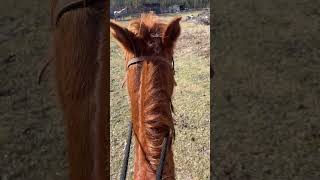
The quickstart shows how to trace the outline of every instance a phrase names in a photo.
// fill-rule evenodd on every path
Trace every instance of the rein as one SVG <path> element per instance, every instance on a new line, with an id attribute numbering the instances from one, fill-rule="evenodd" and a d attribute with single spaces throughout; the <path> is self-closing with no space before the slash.
<path id="1" fill-rule="evenodd" d="M 128 165 L 129 163 L 129 159 L 131 143 L 133 127 L 132 126 L 132 121 L 130 121 L 129 124 L 129 132 L 127 140 L 127 145 L 126 143 L 124 158 L 123 162 L 120 176 L 120 180 L 125 180 L 126 178 Z M 169 133 L 164 137 L 160 157 L 160 162 L 156 172 L 156 180 L 161 180 L 162 178 L 162 174 L 164 167 L 166 155 L 167 149 L 168 151 L 169 139 Z M 151 56 L 139 56 L 141 57 L 136 57 L 129 60 L 127 64 L 127 68 L 128 68 L 132 65 L 134 65 L 143 62 L 145 58 L 150 57 Z M 175 73 L 174 66 L 174 60 L 172 56 L 172 67 L 173 73 Z M 164 58 L 159 56 L 159 58 L 163 60 L 165 62 L 167 62 Z M 167 64 L 171 66 L 171 64 L 169 63 Z M 140 143 L 139 144 L 141 147 Z"/>
<path id="2" fill-rule="evenodd" d="M 129 60 L 127 64 L 127 68 L 131 67 L 130 66 L 144 61 L 145 58 L 152 57 L 156 57 L 154 56 L 139 56 L 141 57 L 137 57 L 130 59 L 132 60 Z M 173 73 L 175 74 L 174 64 L 174 60 L 172 56 L 172 65 L 170 64 L 168 65 L 172 66 Z M 160 56 L 157 57 L 160 59 L 162 59 L 162 61 L 169 63 L 165 60 L 166 59 Z"/>
<path id="3" fill-rule="evenodd" d="M 58 26 L 59 22 L 59 21 L 64 14 L 70 11 L 71 11 L 83 8 L 95 8 L 98 10 L 102 9 L 105 5 L 105 0 L 66 0 L 67 2 L 67 3 L 60 1 L 58 1 L 58 6 L 59 10 L 58 10 L 56 15 L 54 15 L 55 17 L 55 26 Z M 38 76 L 38 84 L 40 84 L 42 79 L 43 74 L 46 70 L 47 68 L 50 64 L 52 60 L 52 52 L 49 52 L 50 56 L 48 61 L 46 63 L 42 68 Z"/>
<path id="4" fill-rule="evenodd" d="M 55 24 L 58 25 L 60 18 L 66 13 L 70 11 L 79 9 L 83 8 L 94 7 L 95 3 L 97 3 L 96 9 L 101 9 L 104 7 L 105 3 L 105 1 L 103 0 L 72 0 L 74 1 L 67 0 L 67 4 L 60 5 L 59 3 L 58 7 L 59 5 L 59 10 L 55 18 Z M 61 2 L 60 0 L 59 2 Z"/>
<path id="5" fill-rule="evenodd" d="M 125 180 L 126 178 L 128 165 L 129 163 L 130 148 L 131 144 L 132 134 L 133 126 L 132 128 L 132 123 L 130 120 L 129 125 L 129 132 L 125 149 L 125 153 L 121 171 L 120 180 Z M 160 162 L 156 172 L 156 180 L 161 180 L 162 178 L 162 174 L 165 162 L 166 153 L 168 149 L 168 135 L 164 137 L 160 158 Z"/>

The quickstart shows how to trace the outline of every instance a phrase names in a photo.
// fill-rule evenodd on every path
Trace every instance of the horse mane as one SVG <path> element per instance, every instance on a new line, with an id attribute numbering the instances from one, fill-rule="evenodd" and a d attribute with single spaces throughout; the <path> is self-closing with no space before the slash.
<path id="1" fill-rule="evenodd" d="M 50 7 L 52 35 L 53 40 L 51 45 L 53 68 L 55 72 L 54 77 L 56 85 L 56 92 L 58 101 L 62 110 L 66 133 L 67 153 L 69 168 L 69 178 L 73 180 L 99 179 L 106 179 L 108 169 L 105 168 L 106 156 L 105 147 L 106 137 L 106 114 L 109 113 L 105 107 L 107 106 L 107 83 L 100 83 L 106 81 L 106 71 L 108 68 L 106 63 L 107 55 L 104 51 L 106 50 L 108 42 L 104 23 L 106 19 L 102 13 L 93 8 L 86 8 L 74 10 L 67 13 L 60 19 L 59 23 L 56 27 L 56 19 L 55 15 L 58 10 L 58 0 L 50 0 Z"/>
<path id="2" fill-rule="evenodd" d="M 144 132 L 146 140 L 143 142 L 146 142 L 144 151 L 146 152 L 147 159 L 150 163 L 152 170 L 156 170 L 159 163 L 160 154 L 162 147 L 163 140 L 165 136 L 174 137 L 174 120 L 172 116 L 171 100 L 171 96 L 174 84 L 174 78 L 172 70 L 168 64 L 162 60 L 149 60 L 151 61 L 144 62 L 143 65 L 141 76 L 140 93 L 140 97 L 139 101 L 140 105 L 139 109 L 139 117 L 142 129 Z"/>
<path id="3" fill-rule="evenodd" d="M 163 48 L 162 42 L 162 37 L 166 29 L 167 25 L 159 20 L 152 12 L 147 14 L 142 14 L 141 18 L 132 20 L 129 22 L 128 29 L 135 34 L 135 36 L 142 39 L 148 46 L 147 51 L 152 51 L 146 53 L 152 54 L 150 58 L 145 60 L 142 65 L 142 70 L 140 78 L 139 113 L 139 125 L 142 132 L 139 133 L 144 134 L 144 138 L 139 139 L 144 151 L 151 170 L 155 172 L 159 164 L 162 145 L 164 137 L 169 136 L 170 138 L 170 146 L 174 137 L 174 120 L 172 116 L 173 109 L 171 101 L 171 96 L 175 83 L 173 71 L 170 65 L 168 65 L 171 61 L 170 59 L 166 60 L 162 58 L 157 58 L 157 57 L 161 51 L 158 49 Z M 138 50 L 143 48 L 136 44 Z M 151 58 L 153 54 L 155 57 Z"/>
<path id="4" fill-rule="evenodd" d="M 174 120 L 172 116 L 173 109 L 171 97 L 173 89 L 175 83 L 173 71 L 166 61 L 159 59 L 150 59 L 143 63 L 140 82 L 140 95 L 139 102 L 140 106 L 139 109 L 139 122 L 141 123 L 142 131 L 144 131 L 145 138 L 144 142 L 144 150 L 146 153 L 146 157 L 150 164 L 153 171 L 155 171 L 159 164 L 162 145 L 164 137 L 169 136 L 171 140 L 174 138 Z"/>
<path id="5" fill-rule="evenodd" d="M 112 34 L 125 52 L 125 63 L 128 64 L 131 58 L 142 58 L 141 63 L 127 70 L 126 78 L 133 77 L 128 79 L 128 90 L 131 102 L 131 107 L 133 126 L 133 130 L 136 136 L 136 151 L 135 170 L 134 179 L 149 179 L 154 177 L 160 162 L 160 158 L 163 147 L 164 138 L 168 137 L 168 145 L 166 148 L 166 158 L 164 162 L 163 178 L 174 178 L 174 163 L 173 158 L 172 145 L 174 138 L 174 120 L 172 116 L 173 109 L 172 104 L 172 99 L 173 89 L 175 85 L 174 74 L 174 70 L 171 65 L 174 45 L 180 33 L 180 23 L 181 17 L 174 18 L 170 23 L 162 22 L 154 13 L 142 14 L 140 18 L 131 20 L 126 28 L 114 22 L 111 23 Z"/>

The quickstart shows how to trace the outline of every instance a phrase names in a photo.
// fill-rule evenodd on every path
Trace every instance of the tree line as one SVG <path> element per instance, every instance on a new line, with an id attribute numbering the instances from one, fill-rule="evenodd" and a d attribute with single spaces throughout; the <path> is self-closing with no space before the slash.
<path id="1" fill-rule="evenodd" d="M 210 6 L 210 0 L 160 0 L 157 1 L 153 0 L 111 0 L 110 3 L 110 8 L 113 9 L 117 9 L 125 7 L 136 8 L 140 7 L 145 3 L 160 3 L 161 8 L 165 8 L 170 6 L 173 5 L 185 5 L 186 8 L 209 8 Z"/>

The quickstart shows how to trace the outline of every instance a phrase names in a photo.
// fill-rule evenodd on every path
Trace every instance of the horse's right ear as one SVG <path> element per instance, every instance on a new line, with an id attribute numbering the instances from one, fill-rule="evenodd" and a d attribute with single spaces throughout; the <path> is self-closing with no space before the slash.
<path id="1" fill-rule="evenodd" d="M 134 43 L 133 45 L 134 39 L 134 34 L 126 28 L 112 21 L 110 21 L 110 27 L 112 36 L 119 42 L 123 49 L 127 50 L 128 51 L 134 52 Z"/>
<path id="2" fill-rule="evenodd" d="M 182 18 L 183 17 L 178 17 L 174 19 L 173 19 L 168 25 L 166 29 L 164 34 L 163 39 L 164 46 L 168 47 L 169 48 L 173 48 L 173 47 L 181 32 L 180 22 Z"/>

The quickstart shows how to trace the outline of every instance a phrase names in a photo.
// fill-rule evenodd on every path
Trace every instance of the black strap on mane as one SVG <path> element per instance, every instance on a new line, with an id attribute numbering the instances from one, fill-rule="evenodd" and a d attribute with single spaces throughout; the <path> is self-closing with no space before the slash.
<path id="1" fill-rule="evenodd" d="M 129 68 L 131 65 L 136 64 L 140 62 L 143 62 L 144 60 L 140 58 L 134 58 L 130 60 L 129 60 L 127 64 L 127 68 Z"/>
<path id="2" fill-rule="evenodd" d="M 98 9 L 99 9 L 103 8 L 106 4 L 105 5 L 105 0 L 63 0 L 59 0 L 58 3 L 57 7 L 58 9 L 57 14 L 54 16 L 55 20 L 55 25 L 57 26 L 61 17 L 67 12 L 73 10 L 79 9 L 82 8 L 95 7 Z M 48 60 L 41 70 L 38 76 L 38 84 L 40 84 L 42 79 L 43 74 L 47 68 L 50 64 L 52 60 L 52 54 L 49 54 L 50 56 Z M 94 5 L 97 4 L 97 6 Z"/>
<path id="3" fill-rule="evenodd" d="M 105 0 L 66 0 L 62 1 L 59 1 L 58 4 L 58 8 L 59 8 L 55 17 L 55 22 L 56 26 L 58 24 L 60 19 L 65 13 L 69 11 L 78 9 L 83 8 L 91 7 L 92 6 L 96 3 L 99 3 L 98 8 L 103 8 L 105 4 Z"/>
<path id="4" fill-rule="evenodd" d="M 167 60 L 166 61 L 164 57 L 158 56 L 141 56 L 139 57 L 135 57 L 129 60 L 127 64 L 127 68 L 128 68 L 132 65 L 137 64 L 144 61 L 144 59 L 148 58 L 149 57 L 156 57 L 161 59 L 165 62 L 166 62 L 171 66 L 172 66 L 173 73 L 175 73 L 174 65 L 174 61 L 173 56 L 171 60 L 172 60 L 171 65 Z"/>
<path id="5" fill-rule="evenodd" d="M 121 171 L 120 180 L 124 180 L 126 179 L 127 171 L 128 166 L 129 162 L 130 149 L 132 136 L 132 124 L 130 120 L 129 127 L 129 132 L 127 140 L 127 145 L 126 143 L 124 158 Z"/>
<path id="6" fill-rule="evenodd" d="M 130 120 L 129 125 L 129 130 L 126 147 L 125 146 L 124 158 L 123 162 L 120 176 L 120 180 L 126 180 L 127 170 L 129 162 L 130 149 L 132 136 L 132 123 Z M 160 162 L 156 172 L 156 180 L 161 180 L 165 162 L 166 155 L 168 148 L 168 142 L 169 134 L 164 137 L 164 138 L 160 156 Z"/>

